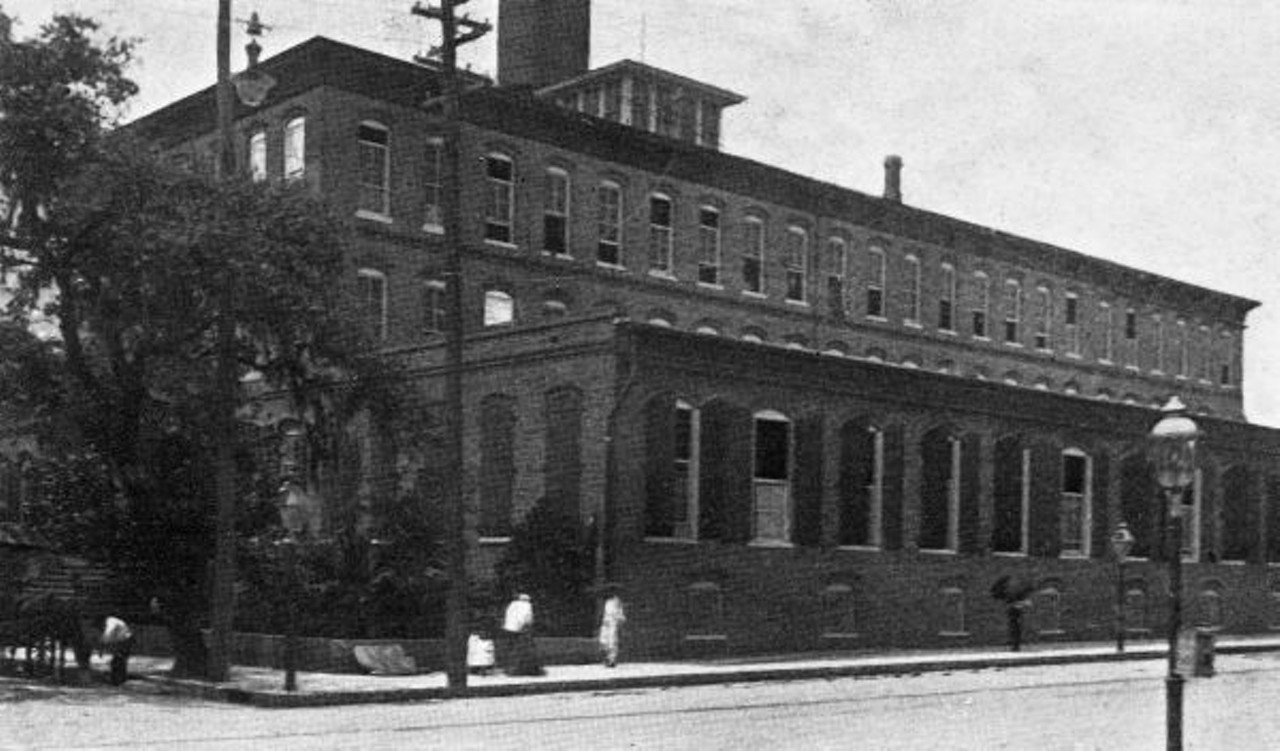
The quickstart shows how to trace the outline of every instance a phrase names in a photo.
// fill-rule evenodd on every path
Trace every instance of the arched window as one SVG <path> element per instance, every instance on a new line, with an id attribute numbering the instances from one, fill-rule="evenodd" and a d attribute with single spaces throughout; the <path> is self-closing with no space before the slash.
<path id="1" fill-rule="evenodd" d="M 267 179 L 267 135 L 265 130 L 258 129 L 249 138 L 249 171 L 251 179 L 255 182 L 260 182 Z"/>
<path id="2" fill-rule="evenodd" d="M 963 636 L 967 635 L 965 592 L 961 586 L 954 584 L 947 584 L 938 591 L 941 614 L 941 621 L 940 636 Z"/>
<path id="3" fill-rule="evenodd" d="M 1243 562 L 1249 560 L 1253 549 L 1255 525 L 1250 523 L 1248 508 L 1258 501 L 1251 494 L 1251 480 L 1248 466 L 1235 466 L 1226 471 L 1222 476 L 1222 491 L 1220 495 L 1220 511 L 1222 523 L 1222 560 L 1226 561 Z"/>
<path id="4" fill-rule="evenodd" d="M 839 545 L 878 548 L 882 546 L 882 530 L 885 442 L 884 432 L 879 427 L 853 421 L 842 428 L 840 436 L 840 497 L 838 541 Z"/>
<path id="5" fill-rule="evenodd" d="M 830 584 L 823 589 L 821 595 L 822 619 L 822 637 L 828 639 L 849 639 L 858 637 L 857 613 L 854 588 L 846 584 Z"/>
<path id="6" fill-rule="evenodd" d="M 986 273 L 979 271 L 974 273 L 973 307 L 971 312 L 972 320 L 972 335 L 980 340 L 989 338 L 988 323 L 990 303 L 990 280 Z"/>
<path id="7" fill-rule="evenodd" d="M 919 546 L 920 550 L 955 552 L 959 546 L 959 526 L 961 442 L 944 428 L 937 428 L 925 434 L 920 447 L 922 461 L 920 495 L 920 515 Z"/>
<path id="8" fill-rule="evenodd" d="M 290 181 L 303 178 L 305 171 L 305 130 L 305 117 L 299 116 L 291 119 L 284 125 L 283 154 L 283 175 L 285 179 Z"/>
<path id="9" fill-rule="evenodd" d="M 919 259 L 914 255 L 907 255 L 904 260 L 905 264 L 905 299 L 904 324 L 911 326 L 921 326 L 921 265 Z"/>
<path id="10" fill-rule="evenodd" d="M 1020 325 L 1022 299 L 1020 282 L 1015 279 L 1007 279 L 1005 283 L 1005 293 L 1003 310 L 1004 314 L 1004 341 L 1009 344 L 1020 344 L 1019 323 Z"/>
<path id="11" fill-rule="evenodd" d="M 1035 619 L 1035 629 L 1038 634 L 1045 635 L 1059 635 L 1063 633 L 1061 621 L 1062 597 L 1059 584 L 1050 583 L 1037 590 L 1033 597 L 1031 612 Z"/>
<path id="12" fill-rule="evenodd" d="M 384 272 L 372 269 L 362 268 L 357 270 L 357 298 L 361 319 L 375 338 L 381 340 L 387 337 L 387 302 L 386 279 Z"/>
<path id="13" fill-rule="evenodd" d="M 1024 554 L 1028 552 L 1031 487 L 1030 478 L 1031 452 L 1017 436 L 1010 436 L 996 441 L 994 460 L 994 514 L 992 536 L 992 548 L 996 553 Z"/>
<path id="14" fill-rule="evenodd" d="M 755 295 L 763 295 L 765 291 L 764 263 L 765 259 L 765 224 L 763 219 L 755 216 L 747 216 L 744 223 L 743 270 L 744 292 Z"/>
<path id="15" fill-rule="evenodd" d="M 938 327 L 941 331 L 955 333 L 955 305 L 957 290 L 955 267 L 949 263 L 943 263 L 940 268 L 941 274 L 938 303 Z"/>
<path id="16" fill-rule="evenodd" d="M 1050 350 L 1052 317 L 1053 313 L 1051 293 L 1047 287 L 1041 286 L 1036 289 L 1036 306 L 1035 315 L 1036 319 L 1035 346 L 1038 350 Z"/>
<path id="17" fill-rule="evenodd" d="M 758 543 L 775 544 L 788 544 L 791 539 L 791 467 L 792 437 L 791 422 L 786 416 L 774 411 L 760 411 L 753 416 L 753 522 L 753 540 Z"/>
<path id="18" fill-rule="evenodd" d="M 572 517 L 579 515 L 582 473 L 582 448 L 583 392 L 575 386 L 559 386 L 548 391 L 545 396 L 544 485 L 544 496 L 566 515 Z"/>
<path id="19" fill-rule="evenodd" d="M 723 591 L 717 583 L 708 581 L 701 581 L 689 585 L 685 591 L 685 632 L 684 637 L 686 641 L 722 641 L 726 638 L 724 625 L 723 602 Z"/>
<path id="20" fill-rule="evenodd" d="M 502 290 L 490 289 L 485 292 L 484 299 L 483 325 L 487 327 L 513 323 L 515 314 L 514 301 L 510 294 Z"/>
<path id="21" fill-rule="evenodd" d="M 842 318 L 846 315 L 845 282 L 847 271 L 847 250 L 845 241 L 839 237 L 831 237 L 827 242 L 827 293 L 830 313 L 833 317 Z"/>
<path id="22" fill-rule="evenodd" d="M 1068 356 L 1080 356 L 1079 296 L 1074 292 L 1067 292 L 1064 301 L 1064 324 L 1067 347 Z"/>
<path id="23" fill-rule="evenodd" d="M 438 280 L 432 279 L 425 282 L 423 288 L 423 305 L 424 331 L 428 334 L 437 334 L 443 332 L 447 323 L 446 293 L 445 282 Z"/>
<path id="24" fill-rule="evenodd" d="M 649 273 L 668 276 L 673 275 L 673 242 L 674 208 L 672 199 L 666 195 L 656 193 L 649 195 L 649 228 L 648 245 Z"/>
<path id="25" fill-rule="evenodd" d="M 1059 519 L 1060 525 L 1060 551 L 1063 556 L 1086 557 L 1090 556 L 1091 540 L 1090 532 L 1092 519 L 1092 459 L 1087 453 L 1075 448 L 1068 448 L 1063 451 L 1061 457 L 1061 472 L 1062 484 L 1060 494 Z"/>
<path id="26" fill-rule="evenodd" d="M 597 189 L 597 263 L 605 266 L 618 267 L 622 265 L 621 249 L 622 237 L 623 198 L 621 189 L 618 184 L 606 181 L 601 183 Z"/>
<path id="27" fill-rule="evenodd" d="M 515 451 L 516 401 L 513 397 L 495 394 L 484 398 L 480 407 L 480 462 L 478 479 L 480 502 L 479 535 L 483 538 L 507 538 L 511 534 L 515 470 Z"/>
<path id="28" fill-rule="evenodd" d="M 444 140 L 437 136 L 429 136 L 426 141 L 424 158 L 423 193 L 424 201 L 424 231 L 436 233 L 443 233 L 443 214 L 442 201 L 443 179 L 443 160 Z"/>
<path id="29" fill-rule="evenodd" d="M 885 292 L 886 260 L 884 250 L 876 246 L 868 248 L 867 257 L 868 263 L 866 289 L 866 316 L 874 318 L 886 318 Z"/>
<path id="30" fill-rule="evenodd" d="M 357 134 L 358 156 L 358 186 L 359 190 L 357 214 L 376 218 L 387 218 L 390 214 L 390 175 L 389 130 L 379 122 L 365 121 L 359 124 Z"/>
<path id="31" fill-rule="evenodd" d="M 499 153 L 490 153 L 485 158 L 485 164 L 487 188 L 485 209 L 484 238 L 487 242 L 509 245 L 514 244 L 513 224 L 515 193 L 515 183 L 514 164 L 510 157 Z"/>
<path id="32" fill-rule="evenodd" d="M 701 284 L 716 286 L 720 284 L 721 247 L 720 212 L 714 206 L 702 206 L 699 211 L 698 243 L 699 247 L 697 281 Z"/>
<path id="33" fill-rule="evenodd" d="M 785 299 L 790 302 L 803 303 L 807 301 L 807 287 L 808 235 L 805 230 L 797 226 L 790 226 L 787 230 L 786 246 L 784 260 L 786 275 L 786 286 Z"/>
<path id="34" fill-rule="evenodd" d="M 560 256 L 571 256 L 569 236 L 571 183 L 568 173 L 561 169 L 552 167 L 547 169 L 544 176 L 543 252 Z"/>
<path id="35" fill-rule="evenodd" d="M 1101 344 L 1098 354 L 1098 359 L 1105 364 L 1111 364 L 1114 360 L 1114 330 L 1115 326 L 1111 304 L 1103 300 L 1099 305 L 1098 323 L 1101 328 Z"/>

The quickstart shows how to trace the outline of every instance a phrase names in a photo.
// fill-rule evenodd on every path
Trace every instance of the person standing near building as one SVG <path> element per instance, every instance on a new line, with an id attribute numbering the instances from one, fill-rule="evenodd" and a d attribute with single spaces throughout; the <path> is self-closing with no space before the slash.
<path id="1" fill-rule="evenodd" d="M 533 635 L 534 615 L 532 602 L 529 594 L 519 593 L 507 607 L 503 623 L 504 639 L 507 646 L 504 667 L 508 675 L 543 675 L 543 670 L 537 655 L 536 644 Z"/>
<path id="2" fill-rule="evenodd" d="M 616 666 L 618 658 L 620 635 L 622 625 L 626 620 L 624 606 L 615 586 L 609 586 L 605 592 L 606 598 L 603 605 L 599 633 L 599 642 L 603 653 L 605 666 L 611 668 Z"/>
<path id="3" fill-rule="evenodd" d="M 110 674 L 110 682 L 114 685 L 120 685 L 127 680 L 128 663 L 134 640 L 134 635 L 126 622 L 114 616 L 106 616 L 103 621 L 102 635 L 99 641 L 102 650 L 111 653 Z"/>

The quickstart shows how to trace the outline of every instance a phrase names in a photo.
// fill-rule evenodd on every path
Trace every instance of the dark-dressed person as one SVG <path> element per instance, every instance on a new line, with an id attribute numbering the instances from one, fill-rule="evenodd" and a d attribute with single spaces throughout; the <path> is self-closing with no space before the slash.
<path id="1" fill-rule="evenodd" d="M 509 675 L 530 676 L 544 675 L 544 671 L 538 657 L 533 633 L 534 619 L 533 605 L 530 596 L 519 592 L 506 609 L 503 626 L 505 647 L 504 668 Z"/>
<path id="2" fill-rule="evenodd" d="M 1016 652 L 1021 650 L 1022 642 L 1022 620 L 1024 612 L 1031 607 L 1031 597 L 1035 590 L 1034 585 L 1029 583 L 1019 583 L 1014 581 L 1008 576 L 1003 576 L 992 585 L 991 592 L 993 596 L 1005 604 L 1008 633 L 1008 642 L 1010 650 Z"/>

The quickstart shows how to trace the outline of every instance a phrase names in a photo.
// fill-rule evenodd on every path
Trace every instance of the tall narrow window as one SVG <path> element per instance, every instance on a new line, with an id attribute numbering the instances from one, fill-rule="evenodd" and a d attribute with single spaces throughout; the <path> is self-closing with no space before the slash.
<path id="1" fill-rule="evenodd" d="M 713 149 L 718 148 L 720 136 L 720 109 L 703 99 L 701 105 L 701 119 L 699 125 L 699 145 Z"/>
<path id="2" fill-rule="evenodd" d="M 866 315 L 875 318 L 885 318 L 884 288 L 885 284 L 885 254 L 881 248 L 873 246 L 869 248 L 867 257 L 868 261 L 866 295 Z"/>
<path id="3" fill-rule="evenodd" d="M 618 122 L 621 118 L 622 92 L 621 81 L 616 79 L 604 83 L 601 117 L 611 121 Z"/>
<path id="4" fill-rule="evenodd" d="M 1099 359 L 1105 363 L 1114 363 L 1114 340 L 1115 326 L 1113 310 L 1109 302 L 1104 301 L 1099 303 L 1099 321 L 1102 328 L 1101 337 L 1102 342 L 1100 350 Z"/>
<path id="5" fill-rule="evenodd" d="M 447 320 L 447 315 L 445 305 L 445 283 L 438 280 L 429 280 L 424 283 L 423 294 L 423 306 L 424 332 L 428 334 L 436 334 L 445 331 Z"/>
<path id="6" fill-rule="evenodd" d="M 1079 299 L 1076 293 L 1068 292 L 1065 297 L 1064 322 L 1068 354 L 1078 356 L 1080 352 L 1079 307 Z"/>
<path id="7" fill-rule="evenodd" d="M 1166 370 L 1166 364 L 1165 359 L 1166 355 L 1165 336 L 1163 321 L 1161 315 L 1157 314 L 1152 316 L 1153 334 L 1155 342 L 1154 351 L 1152 354 L 1152 372 L 1161 373 Z"/>
<path id="8" fill-rule="evenodd" d="M 698 238 L 699 246 L 698 269 L 698 283 L 710 285 L 718 285 L 720 280 L 719 276 L 721 260 L 720 216 L 719 210 L 712 207 L 704 206 L 699 210 L 699 221 Z"/>
<path id="9" fill-rule="evenodd" d="M 955 267 L 948 263 L 943 263 L 940 268 L 941 274 L 938 304 L 938 327 L 940 331 L 955 332 L 955 305 L 957 290 Z"/>
<path id="10" fill-rule="evenodd" d="M 954 551 L 958 549 L 959 533 L 959 518 L 961 442 L 942 428 L 928 432 L 922 440 L 921 448 L 922 466 L 921 470 L 919 547 L 923 550 Z"/>
<path id="11" fill-rule="evenodd" d="M 1129 308 L 1125 313 L 1124 336 L 1124 354 L 1126 367 L 1138 368 L 1138 348 L 1137 315 L 1135 309 Z"/>
<path id="12" fill-rule="evenodd" d="M 1051 291 L 1045 287 L 1038 287 L 1036 293 L 1036 312 L 1035 347 L 1039 350 L 1047 350 L 1051 349 L 1050 336 L 1052 317 Z"/>
<path id="13" fill-rule="evenodd" d="M 744 226 L 743 269 L 743 281 L 745 291 L 754 294 L 764 294 L 764 281 L 765 227 L 762 219 L 755 217 L 747 217 Z"/>
<path id="14" fill-rule="evenodd" d="M 283 157 L 283 175 L 286 180 L 293 180 L 303 178 L 305 170 L 305 117 L 295 117 L 287 122 L 284 128 Z"/>
<path id="15" fill-rule="evenodd" d="M 570 255 L 569 246 L 570 179 L 567 173 L 561 169 L 551 168 L 545 172 L 544 188 L 543 250 L 547 253 L 563 256 Z"/>
<path id="16" fill-rule="evenodd" d="M 754 541 L 765 543 L 787 543 L 791 538 L 790 488 L 791 454 L 791 422 L 783 415 L 770 411 L 756 413 L 754 420 L 754 452 L 753 473 Z"/>
<path id="17" fill-rule="evenodd" d="M 1021 440 L 1014 435 L 997 441 L 995 451 L 994 484 L 994 513 L 992 539 L 992 548 L 996 553 L 1024 554 L 1028 552 L 1030 496 L 1030 467 L 1031 451 L 1023 446 Z"/>
<path id="18" fill-rule="evenodd" d="M 1233 364 L 1235 360 L 1235 339 L 1233 335 L 1230 331 L 1222 331 L 1222 357 L 1219 368 L 1219 385 L 1224 386 L 1230 386 L 1234 385 L 1233 376 Z"/>
<path id="19" fill-rule="evenodd" d="M 921 323 L 921 265 L 919 259 L 913 255 L 909 255 L 904 258 L 905 264 L 906 285 L 904 290 L 905 301 L 904 324 L 918 327 Z"/>
<path id="20" fill-rule="evenodd" d="M 390 186 L 389 181 L 389 131 L 381 124 L 366 120 L 359 125 L 357 136 L 359 158 L 358 181 L 359 186 L 358 213 L 382 217 L 388 216 L 390 212 L 389 201 Z"/>
<path id="21" fill-rule="evenodd" d="M 267 140 L 266 131 L 258 130 L 251 135 L 249 142 L 249 170 L 251 179 L 255 182 L 260 182 L 267 179 Z"/>
<path id="22" fill-rule="evenodd" d="M 1201 382 L 1209 383 L 1212 377 L 1213 361 L 1213 341 L 1209 327 L 1202 324 L 1199 328 L 1198 377 Z"/>
<path id="23" fill-rule="evenodd" d="M 1007 279 L 1005 285 L 1004 312 L 1004 342 L 1012 344 L 1019 344 L 1019 326 L 1021 315 L 1021 285 L 1017 280 Z"/>
<path id="24" fill-rule="evenodd" d="M 429 137 L 426 144 L 423 183 L 424 205 L 424 229 L 431 232 L 439 232 L 443 230 L 442 188 L 443 184 L 443 140 L 437 137 Z"/>
<path id="25" fill-rule="evenodd" d="M 682 401 L 677 401 L 675 417 L 674 474 L 674 488 L 675 500 L 671 510 L 674 537 L 696 539 L 697 533 L 698 503 L 697 499 L 698 483 L 698 456 L 699 434 L 698 411 L 692 405 Z"/>
<path id="26" fill-rule="evenodd" d="M 884 432 L 877 427 L 853 422 L 841 429 L 839 545 L 880 547 L 882 543 L 882 531 L 884 475 Z"/>
<path id="27" fill-rule="evenodd" d="M 483 325 L 487 327 L 508 324 L 514 322 L 514 300 L 510 294 L 501 290 L 486 290 L 484 298 Z"/>
<path id="28" fill-rule="evenodd" d="M 385 340 L 387 323 L 386 310 L 386 279 L 382 272 L 371 269 L 358 269 L 357 274 L 357 297 L 361 319 L 375 338 Z"/>
<path id="29" fill-rule="evenodd" d="M 833 237 L 827 241 L 827 295 L 832 316 L 840 318 L 844 317 L 846 313 L 845 296 L 845 279 L 847 271 L 847 250 L 843 238 Z"/>
<path id="30" fill-rule="evenodd" d="M 1062 482 L 1059 512 L 1060 534 L 1060 550 L 1063 555 L 1088 557 L 1090 553 L 1091 499 L 1092 471 L 1090 457 L 1082 451 L 1073 448 L 1062 451 Z"/>
<path id="31" fill-rule="evenodd" d="M 479 489 L 479 537 L 484 538 L 507 538 L 511 533 L 515 474 L 515 453 L 516 399 L 505 395 L 489 395 L 482 400 L 480 408 L 480 441 L 478 481 Z"/>
<path id="32" fill-rule="evenodd" d="M 652 116 L 650 86 L 648 82 L 632 79 L 631 94 L 631 107 L 630 124 L 637 129 L 652 131 Z"/>
<path id="33" fill-rule="evenodd" d="M 786 272 L 786 300 L 793 302 L 806 302 L 806 287 L 808 244 L 808 235 L 804 229 L 793 226 L 788 228 L 786 250 L 784 259 Z"/>
<path id="34" fill-rule="evenodd" d="M 972 315 L 972 333 L 975 338 L 984 339 L 988 338 L 988 317 L 990 305 L 990 285 L 988 276 L 982 272 L 975 272 Z"/>
<path id="35" fill-rule="evenodd" d="M 558 386 L 545 393 L 544 412 L 544 424 L 543 491 L 545 498 L 565 515 L 578 514 L 581 504 L 582 468 L 583 392 L 574 386 Z"/>
<path id="36" fill-rule="evenodd" d="M 604 265 L 613 266 L 621 266 L 622 214 L 622 194 L 620 186 L 611 182 L 602 182 L 597 189 L 598 214 L 597 219 L 597 262 Z"/>
<path id="37" fill-rule="evenodd" d="M 1188 375 L 1189 365 L 1189 331 L 1185 319 L 1178 319 L 1176 324 L 1178 341 L 1177 345 L 1178 349 L 1178 354 L 1177 377 L 1185 379 Z"/>
<path id="38" fill-rule="evenodd" d="M 673 274 L 673 207 L 671 198 L 660 194 L 652 194 L 649 200 L 649 272 L 667 275 Z"/>
<path id="39" fill-rule="evenodd" d="M 513 244 L 514 178 L 514 167 L 511 159 L 501 154 L 490 154 L 485 159 L 486 177 L 488 190 L 486 195 L 484 237 L 486 241 L 504 244 Z"/>

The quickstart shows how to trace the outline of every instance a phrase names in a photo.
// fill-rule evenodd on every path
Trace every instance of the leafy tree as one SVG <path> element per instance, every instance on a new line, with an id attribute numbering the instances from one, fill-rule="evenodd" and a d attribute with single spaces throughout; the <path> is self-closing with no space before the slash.
<path id="1" fill-rule="evenodd" d="M 534 601 L 537 627 L 543 633 L 562 635 L 583 635 L 591 632 L 594 606 L 591 590 L 594 568 L 594 532 L 576 516 L 562 512 L 559 504 L 542 499 L 525 516 L 513 531 L 512 539 L 496 569 L 500 593 L 508 597 L 518 592 L 528 593 Z"/>
<path id="2" fill-rule="evenodd" d="M 21 345 L 0 351 L 1 398 L 26 415 L 44 458 L 39 520 L 60 540 L 110 563 L 133 583 L 140 602 L 160 596 L 177 651 L 176 673 L 204 675 L 207 656 L 199 630 L 207 621 L 208 562 L 214 551 L 215 492 L 211 470 L 227 415 L 250 398 L 242 389 L 230 405 L 219 385 L 230 371 L 240 382 L 252 377 L 309 422 L 316 452 L 323 461 L 348 415 L 370 408 L 385 425 L 397 422 L 401 380 L 394 364 L 381 361 L 343 314 L 344 279 L 352 278 L 343 253 L 348 227 L 302 187 L 214 179 L 167 166 L 113 124 L 136 86 L 124 76 L 133 43 L 114 39 L 98 44 L 93 20 L 59 15 L 32 39 L 15 41 L 11 20 L 0 11 L 0 191 L 9 198 L 5 237 L 0 238 L 0 268 L 16 275 L 18 285 L 0 335 Z M 253 429 L 234 435 L 238 524 L 245 535 L 275 521 L 270 505 L 274 467 L 264 460 Z M 42 339 L 20 333 L 37 316 L 56 324 L 56 331 Z"/>

